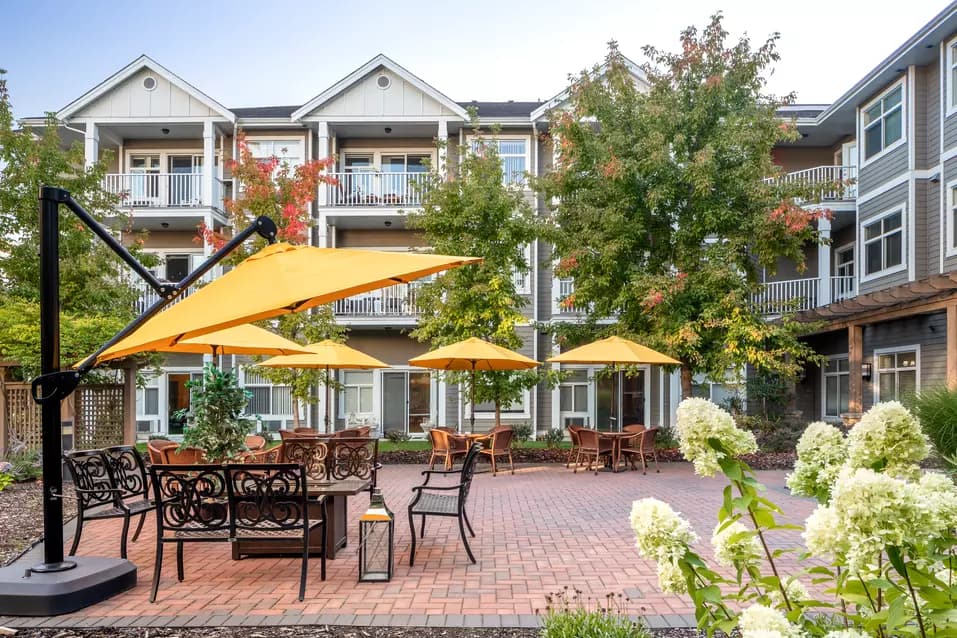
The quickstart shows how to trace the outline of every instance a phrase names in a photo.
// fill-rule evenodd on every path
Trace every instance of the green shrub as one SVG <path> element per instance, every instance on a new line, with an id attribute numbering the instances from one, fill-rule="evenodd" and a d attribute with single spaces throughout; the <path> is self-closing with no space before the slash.
<path id="1" fill-rule="evenodd" d="M 566 587 L 564 591 L 546 596 L 547 604 L 545 613 L 541 615 L 541 638 L 648 638 L 652 635 L 642 623 L 631 620 L 625 612 L 625 601 L 620 595 L 616 596 L 609 594 L 604 601 L 604 605 L 582 600 L 580 591 L 576 590 L 572 595 Z"/>
<path id="2" fill-rule="evenodd" d="M 391 430 L 386 432 L 385 437 L 389 442 L 394 443 L 399 443 L 407 441 L 411 438 L 409 434 L 403 431 L 399 430 Z"/>
<path id="3" fill-rule="evenodd" d="M 42 476 L 42 470 L 39 450 L 22 449 L 22 450 L 8 452 L 5 460 L 10 464 L 10 469 L 7 473 L 11 475 L 14 481 L 25 481 L 36 480 Z"/>
<path id="4" fill-rule="evenodd" d="M 551 449 L 557 448 L 564 440 L 564 431 L 559 428 L 553 428 L 541 435 L 540 439 L 546 444 L 546 448 Z"/>
<path id="5" fill-rule="evenodd" d="M 251 394 L 239 386 L 236 374 L 222 370 L 210 363 L 204 367 L 202 380 L 189 381 L 185 384 L 191 393 L 190 409 L 177 411 L 176 417 L 188 417 L 188 424 L 184 430 L 183 445 L 204 449 L 208 460 L 214 462 L 231 460 L 246 450 L 245 439 L 254 427 L 254 421 L 244 417 L 244 411 Z"/>
<path id="6" fill-rule="evenodd" d="M 171 439 L 167 436 L 159 434 L 150 434 L 148 438 L 148 440 L 169 440 Z"/>
<path id="7" fill-rule="evenodd" d="M 950 390 L 945 387 L 940 387 L 921 393 L 914 400 L 913 410 L 920 421 L 922 428 L 939 456 L 952 466 L 957 466 L 957 391 Z"/>
<path id="8" fill-rule="evenodd" d="M 534 433 L 533 427 L 528 423 L 522 423 L 512 426 L 515 440 L 523 443 L 531 440 Z"/>
<path id="9" fill-rule="evenodd" d="M 6 471 L 0 471 L 0 492 L 4 491 L 8 487 L 14 483 L 14 479 L 12 474 Z"/>
<path id="10" fill-rule="evenodd" d="M 765 418 L 761 416 L 736 416 L 737 426 L 753 433 L 761 452 L 775 453 L 780 452 L 792 452 L 796 449 L 796 445 L 806 427 L 806 423 L 801 423 L 798 419 L 784 417 L 778 418 Z"/>
<path id="11" fill-rule="evenodd" d="M 678 447 L 678 440 L 673 426 L 661 425 L 655 439 L 655 447 L 659 449 L 673 449 Z"/>

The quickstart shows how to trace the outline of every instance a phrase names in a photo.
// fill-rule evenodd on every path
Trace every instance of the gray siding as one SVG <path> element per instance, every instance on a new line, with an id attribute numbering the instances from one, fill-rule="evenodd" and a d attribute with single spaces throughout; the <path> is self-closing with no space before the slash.
<path id="1" fill-rule="evenodd" d="M 904 183 L 859 206 L 859 222 L 862 228 L 870 218 L 877 216 L 897 206 L 902 205 L 906 208 L 908 196 L 908 184 Z M 860 292 L 865 293 L 908 282 L 908 273 L 906 269 L 887 276 L 860 283 Z M 864 273 L 864 247 L 862 243 L 859 249 L 860 268 L 859 272 Z M 903 260 L 906 265 L 908 261 L 908 239 L 905 235 Z M 904 222 L 905 232 L 908 225 L 906 218 Z M 913 211 L 906 211 L 906 216 L 913 214 Z"/>
<path id="2" fill-rule="evenodd" d="M 873 350 L 916 345 L 920 346 L 918 379 L 920 389 L 924 390 L 946 383 L 946 313 L 938 312 L 864 327 L 863 339 L 864 361 L 874 364 L 874 372 L 870 381 L 865 381 L 863 385 L 863 407 L 865 411 L 873 406 L 877 373 Z"/>
<path id="3" fill-rule="evenodd" d="M 944 166 L 943 175 L 939 188 L 945 189 L 945 195 L 947 186 L 951 182 L 957 179 L 957 157 L 946 162 Z M 936 222 L 938 226 L 939 230 L 938 236 L 939 240 L 947 241 L 944 236 L 945 228 L 940 228 L 940 216 L 939 211 L 941 206 L 944 206 L 944 215 L 948 215 L 953 214 L 947 208 L 946 195 L 943 204 L 938 200 L 935 204 L 938 212 Z M 949 272 L 957 270 L 957 256 L 947 257 L 945 253 L 943 272 Z M 935 260 L 935 269 L 939 262 L 940 256 L 938 247 L 938 252 L 932 255 L 928 255 L 928 259 Z"/>
<path id="4" fill-rule="evenodd" d="M 552 425 L 552 390 L 543 384 L 539 384 L 535 391 L 535 399 L 537 402 L 537 416 L 535 425 L 538 431 L 545 431 L 551 429 Z M 537 337 L 539 341 L 539 361 L 545 361 L 551 354 L 551 339 L 550 335 L 544 334 L 538 334 Z M 552 365 L 545 363 L 548 366 Z"/>
<path id="5" fill-rule="evenodd" d="M 940 98 L 939 66 L 936 62 L 917 70 L 918 86 L 917 100 L 918 108 L 918 116 L 915 122 L 916 126 L 916 135 L 918 139 L 917 168 L 922 169 L 930 168 L 937 165 L 939 158 L 941 102 Z"/>
<path id="6" fill-rule="evenodd" d="M 795 385 L 795 409 L 800 412 L 801 418 L 808 421 L 822 419 L 822 375 L 820 367 L 811 364 L 805 367 L 805 377 L 803 381 Z M 805 340 L 814 348 L 817 353 L 825 355 L 844 355 L 848 353 L 848 334 L 846 330 L 842 330 L 809 337 Z"/>
<path id="7" fill-rule="evenodd" d="M 553 303 L 553 279 L 552 256 L 551 246 L 543 241 L 538 242 L 538 252 L 537 256 L 539 272 L 538 281 L 539 285 L 536 291 L 539 308 L 539 321 L 547 321 L 552 317 Z"/>
<path id="8" fill-rule="evenodd" d="M 916 204 L 918 208 L 917 226 L 919 242 L 917 254 L 917 263 L 918 271 L 916 275 L 917 279 L 938 273 L 940 268 L 939 254 L 942 230 L 940 226 L 940 200 L 941 184 L 922 180 L 917 182 Z"/>
<path id="9" fill-rule="evenodd" d="M 928 244 L 930 240 L 928 236 L 929 215 L 926 206 L 929 182 L 922 180 L 915 182 L 915 209 L 912 213 L 915 217 L 915 240 L 914 244 L 916 257 L 915 262 L 915 279 L 921 279 L 927 275 L 927 264 Z"/>
<path id="10" fill-rule="evenodd" d="M 957 111 L 949 116 L 946 116 L 943 124 L 943 138 L 945 151 L 957 146 Z M 942 102 L 946 100 L 949 92 L 949 84 L 951 79 L 946 71 L 943 75 L 943 98 Z M 940 81 L 937 85 L 940 86 Z M 940 108 L 940 103 L 937 107 Z"/>
<path id="11" fill-rule="evenodd" d="M 894 149 L 887 154 L 860 169 L 858 187 L 859 195 L 862 195 L 903 174 L 908 170 L 908 144 L 913 143 L 913 139 Z"/>

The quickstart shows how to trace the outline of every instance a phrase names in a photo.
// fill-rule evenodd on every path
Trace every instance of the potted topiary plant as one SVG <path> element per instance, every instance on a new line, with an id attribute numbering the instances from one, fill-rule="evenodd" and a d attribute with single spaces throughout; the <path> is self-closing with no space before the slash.
<path id="1" fill-rule="evenodd" d="M 254 420 L 245 417 L 244 412 L 251 393 L 240 387 L 236 374 L 222 370 L 210 363 L 204 367 L 202 380 L 186 382 L 191 394 L 190 409 L 177 412 L 176 416 L 187 418 L 187 424 L 184 431 L 183 446 L 202 448 L 209 462 L 226 462 L 234 459 L 247 449 L 245 443 L 246 436 L 253 430 Z"/>

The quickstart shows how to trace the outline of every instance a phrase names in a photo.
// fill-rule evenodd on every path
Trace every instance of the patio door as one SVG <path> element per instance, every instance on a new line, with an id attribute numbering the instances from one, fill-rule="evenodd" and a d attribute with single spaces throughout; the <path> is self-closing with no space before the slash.
<path id="1" fill-rule="evenodd" d="M 134 206 L 145 206 L 154 207 L 160 205 L 160 155 L 133 155 L 130 159 L 130 171 L 131 175 L 130 192 L 130 204 Z"/>
<path id="2" fill-rule="evenodd" d="M 645 382 L 646 376 L 646 370 L 642 370 L 631 376 L 627 376 L 622 373 L 621 384 L 622 417 L 620 427 L 636 424 L 648 425 L 646 421 L 646 414 L 647 398 L 645 392 L 646 386 Z"/>
<path id="3" fill-rule="evenodd" d="M 832 292 L 835 301 L 852 297 L 855 295 L 855 247 L 853 243 L 835 250 L 834 255 L 836 276 L 840 278 L 836 280 L 833 292 Z"/>
<path id="4" fill-rule="evenodd" d="M 176 436 L 183 435 L 186 418 L 181 416 L 175 416 L 176 412 L 184 409 L 188 410 L 190 406 L 190 392 L 186 385 L 188 381 L 202 380 L 202 372 L 169 372 L 167 376 L 167 434 Z"/>
<path id="5" fill-rule="evenodd" d="M 202 165 L 203 155 L 170 155 L 168 159 L 170 177 L 169 194 L 170 206 L 199 206 L 202 202 L 201 183 Z"/>
<path id="6" fill-rule="evenodd" d="M 422 425 L 430 420 L 432 403 L 432 383 L 431 374 L 426 371 L 384 371 L 382 375 L 382 427 L 384 434 L 392 431 L 419 434 L 423 432 Z"/>
<path id="7" fill-rule="evenodd" d="M 595 382 L 596 386 L 596 414 L 595 427 L 600 431 L 620 432 L 621 424 L 619 419 L 620 411 L 620 373 L 616 373 L 610 375 L 596 374 Z"/>

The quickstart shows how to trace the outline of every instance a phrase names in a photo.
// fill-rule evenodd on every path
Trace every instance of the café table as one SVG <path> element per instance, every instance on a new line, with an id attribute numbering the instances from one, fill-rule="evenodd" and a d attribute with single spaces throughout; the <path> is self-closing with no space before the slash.
<path id="1" fill-rule="evenodd" d="M 310 532 L 309 547 L 309 555 L 321 555 L 325 549 L 327 559 L 335 559 L 338 551 L 346 546 L 348 527 L 348 498 L 370 489 L 371 479 L 348 478 L 343 480 L 322 481 L 310 480 L 307 484 L 309 498 L 308 511 L 311 520 L 319 520 L 322 516 L 322 504 L 318 499 L 323 497 L 326 507 L 326 517 L 327 537 L 326 548 L 322 546 L 321 528 L 317 527 Z M 288 554 L 301 554 L 301 542 L 292 541 L 287 545 L 279 541 L 238 540 L 232 544 L 232 556 L 234 560 L 246 556 Z"/>
<path id="2" fill-rule="evenodd" d="M 600 431 L 599 436 L 609 438 L 612 440 L 611 468 L 613 473 L 617 473 L 621 456 L 622 442 L 630 438 L 640 438 L 641 434 L 632 432 L 610 432 Z"/>

